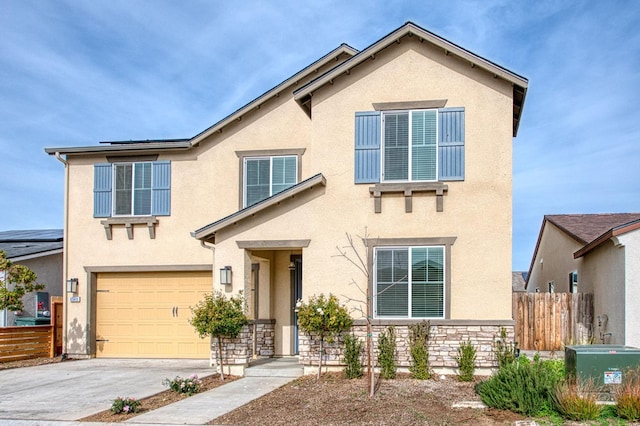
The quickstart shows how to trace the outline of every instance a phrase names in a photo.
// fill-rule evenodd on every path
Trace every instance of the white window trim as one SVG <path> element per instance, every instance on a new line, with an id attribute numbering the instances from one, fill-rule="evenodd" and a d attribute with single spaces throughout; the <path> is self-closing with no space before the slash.
<path id="1" fill-rule="evenodd" d="M 429 245 L 407 246 L 388 246 L 384 245 L 374 247 L 373 270 L 373 310 L 375 319 L 394 320 L 421 319 L 445 319 L 446 315 L 447 287 L 446 283 L 447 278 L 446 274 L 447 266 L 446 246 L 442 245 Z M 412 273 L 411 262 L 411 249 L 416 248 L 434 248 L 439 247 L 443 250 L 442 287 L 443 291 L 442 312 L 442 316 L 434 317 L 411 317 L 412 297 L 411 287 L 413 282 L 411 278 Z M 377 301 L 378 297 L 377 286 L 378 281 L 377 272 L 377 256 L 378 250 L 399 250 L 405 249 L 409 250 L 408 265 L 409 276 L 407 277 L 408 283 L 408 316 L 379 316 L 377 310 Z"/>
<path id="2" fill-rule="evenodd" d="M 412 182 L 438 182 L 439 172 L 439 115 L 438 109 L 434 108 L 427 109 L 416 109 L 394 110 L 384 111 L 381 113 L 380 126 L 381 126 L 380 133 L 381 137 L 380 144 L 380 179 L 381 183 Z M 436 124 L 436 144 L 435 151 L 436 159 L 435 179 L 431 180 L 412 180 L 412 151 L 411 147 L 412 135 L 412 112 L 417 112 L 419 111 L 435 111 L 436 115 L 435 126 Z M 390 114 L 404 113 L 404 112 L 408 113 L 409 118 L 408 129 L 408 174 L 406 180 L 387 180 L 384 175 L 385 165 L 385 115 Z"/>
<path id="3" fill-rule="evenodd" d="M 134 184 L 135 182 L 136 164 L 150 164 L 151 182 L 153 182 L 153 161 L 131 161 L 129 162 L 116 162 L 112 163 L 112 212 L 111 217 L 146 217 L 152 215 L 153 197 L 153 184 L 151 185 L 150 192 L 150 200 L 151 200 L 149 213 L 141 214 L 134 214 L 135 190 Z M 131 209 L 129 214 L 117 214 L 117 202 L 116 174 L 117 174 L 116 170 L 118 166 L 125 166 L 128 165 L 132 165 L 131 186 Z"/>
<path id="4" fill-rule="evenodd" d="M 242 202 L 243 209 L 244 208 L 248 207 L 247 202 L 247 161 L 256 160 L 262 160 L 269 159 L 269 197 L 274 196 L 273 189 L 273 158 L 295 158 L 295 172 L 296 180 L 295 184 L 299 183 L 298 166 L 299 168 L 299 155 L 267 155 L 265 156 L 251 156 L 243 157 L 243 168 L 242 191 L 243 195 Z"/>

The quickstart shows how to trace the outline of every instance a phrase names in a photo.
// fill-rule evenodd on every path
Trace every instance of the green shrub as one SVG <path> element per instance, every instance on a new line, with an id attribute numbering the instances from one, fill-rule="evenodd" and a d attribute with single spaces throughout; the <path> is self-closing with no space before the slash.
<path id="1" fill-rule="evenodd" d="M 494 339 L 494 351 L 499 369 L 506 365 L 511 364 L 515 362 L 517 358 L 518 351 L 516 342 L 507 342 L 507 333 L 505 328 L 501 326 L 500 332 L 500 336 Z"/>
<path id="2" fill-rule="evenodd" d="M 592 381 L 587 381 L 580 383 L 572 380 L 560 382 L 555 388 L 555 391 L 552 396 L 555 408 L 561 414 L 563 418 L 580 421 L 587 420 L 595 420 L 600 416 L 601 406 L 596 404 L 596 388 Z"/>
<path id="3" fill-rule="evenodd" d="M 124 397 L 126 398 L 119 397 L 112 401 L 112 405 L 110 411 L 117 415 L 122 413 L 126 414 L 138 412 L 141 406 L 141 402 L 133 398 Z"/>
<path id="4" fill-rule="evenodd" d="M 470 340 L 465 341 L 467 342 L 462 342 L 458 348 L 458 354 L 456 358 L 459 368 L 459 373 L 458 377 L 460 381 L 471 381 L 474 379 L 476 356 L 476 350 Z"/>
<path id="5" fill-rule="evenodd" d="M 553 405 L 552 398 L 556 384 L 561 380 L 557 376 L 555 366 L 547 361 L 507 362 L 497 373 L 487 380 L 479 383 L 474 387 L 476 391 L 487 406 L 494 408 L 508 410 L 530 416 L 548 412 Z"/>
<path id="6" fill-rule="evenodd" d="M 330 293 L 326 298 L 323 293 L 318 296 L 312 296 L 306 304 L 301 299 L 296 303 L 297 308 L 298 324 L 300 329 L 311 337 L 315 337 L 319 342 L 319 350 L 317 379 L 320 379 L 325 342 L 332 343 L 336 337 L 351 328 L 352 324 L 352 320 L 346 307 L 340 304 L 338 298 L 334 295 Z"/>
<path id="7" fill-rule="evenodd" d="M 345 374 L 348 379 L 360 378 L 363 374 L 363 366 L 361 361 L 361 357 L 364 346 L 364 342 L 354 335 L 350 334 L 345 334 L 344 337 L 345 348 L 344 359 L 346 365 L 345 370 Z"/>
<path id="8" fill-rule="evenodd" d="M 190 395 L 200 392 L 201 382 L 196 374 L 193 374 L 187 378 L 183 378 L 178 376 L 172 380 L 168 379 L 163 379 L 163 385 L 169 387 L 169 389 L 175 392 Z"/>
<path id="9" fill-rule="evenodd" d="M 615 393 L 616 401 L 616 412 L 619 417 L 629 420 L 634 421 L 640 420 L 640 367 L 627 373 L 623 384 L 622 384 L 617 388 Z"/>
<path id="10" fill-rule="evenodd" d="M 382 379 L 391 379 L 395 378 L 397 369 L 396 358 L 396 336 L 394 326 L 389 326 L 386 331 L 381 332 L 378 339 L 378 363 L 380 367 L 380 371 Z"/>
<path id="11" fill-rule="evenodd" d="M 429 367 L 429 358 L 428 345 L 430 333 L 430 322 L 424 321 L 417 324 L 409 325 L 409 340 L 411 360 L 411 365 L 409 366 L 409 370 L 414 378 L 421 380 L 429 379 L 431 375 Z"/>

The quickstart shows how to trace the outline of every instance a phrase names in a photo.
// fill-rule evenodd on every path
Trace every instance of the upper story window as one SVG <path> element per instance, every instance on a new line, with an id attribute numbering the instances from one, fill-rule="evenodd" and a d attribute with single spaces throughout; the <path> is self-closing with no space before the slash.
<path id="1" fill-rule="evenodd" d="M 418 182 L 464 180 L 465 158 L 465 145 L 464 136 L 465 108 L 416 109 L 415 110 L 358 112 L 355 118 L 355 183 L 404 182 Z"/>
<path id="2" fill-rule="evenodd" d="M 298 183 L 298 155 L 284 155 L 282 156 L 244 157 L 244 161 L 243 168 L 244 172 L 243 181 L 243 207 L 248 207 L 274 195 Z"/>
<path id="3" fill-rule="evenodd" d="M 382 114 L 382 129 L 383 133 L 382 142 L 382 181 L 435 181 L 437 177 L 437 110 L 419 110 L 417 111 L 408 111 L 386 112 Z"/>
<path id="4" fill-rule="evenodd" d="M 141 161 L 139 162 L 119 162 L 98 164 L 94 165 L 94 217 L 170 215 L 171 162 L 167 161 Z"/>
<path id="5" fill-rule="evenodd" d="M 117 163 L 113 165 L 114 172 L 113 211 L 113 216 L 122 216 L 151 215 L 151 179 L 152 171 L 150 162 L 141 162 L 139 163 Z"/>
<path id="6" fill-rule="evenodd" d="M 440 246 L 414 247 L 377 247 L 374 252 L 374 282 L 375 316 L 379 318 L 445 318 L 445 247 Z"/>

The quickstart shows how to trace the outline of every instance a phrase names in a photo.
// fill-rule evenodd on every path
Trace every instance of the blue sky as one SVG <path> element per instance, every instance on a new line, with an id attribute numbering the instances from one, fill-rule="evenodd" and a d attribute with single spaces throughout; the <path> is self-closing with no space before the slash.
<path id="1" fill-rule="evenodd" d="M 242 2 L 129 0 L 56 1 L 2 0 L 0 20 L 0 230 L 61 228 L 63 223 L 63 165 L 43 152 L 45 147 L 93 145 L 106 140 L 185 138 L 195 135 L 344 42 L 361 50 L 409 20 L 471 51 L 529 79 L 529 88 L 518 136 L 514 141 L 514 183 L 513 268 L 527 270 L 544 214 L 569 213 L 640 212 L 640 117 L 637 99 L 640 92 L 640 2 L 538 1 L 493 0 L 479 1 L 246 1 Z"/>

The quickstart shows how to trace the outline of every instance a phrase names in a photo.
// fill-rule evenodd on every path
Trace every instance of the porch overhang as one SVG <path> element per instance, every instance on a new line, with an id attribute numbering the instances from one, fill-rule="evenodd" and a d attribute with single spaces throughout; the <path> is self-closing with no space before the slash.
<path id="1" fill-rule="evenodd" d="M 326 186 L 326 178 L 320 173 L 319 173 L 283 191 L 249 207 L 240 210 L 232 214 L 192 232 L 191 235 L 198 240 L 210 243 L 215 244 L 216 233 L 232 226 L 236 225 L 242 221 L 248 220 L 254 217 L 261 212 L 279 205 L 292 199 L 301 194 L 318 186 Z"/>

